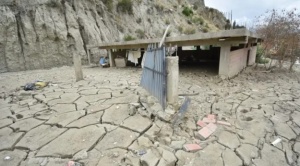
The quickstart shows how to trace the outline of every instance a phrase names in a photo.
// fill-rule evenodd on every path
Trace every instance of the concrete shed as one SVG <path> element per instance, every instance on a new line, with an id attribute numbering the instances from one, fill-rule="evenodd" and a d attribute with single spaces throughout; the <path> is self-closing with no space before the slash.
<path id="1" fill-rule="evenodd" d="M 205 33 L 199 33 L 191 35 L 187 35 L 175 37 L 167 37 L 165 41 L 165 46 L 177 46 L 178 50 L 177 54 L 182 61 L 188 57 L 192 55 L 194 61 L 204 61 L 208 62 L 210 61 L 217 62 L 217 67 L 218 75 L 229 78 L 235 76 L 245 68 L 250 65 L 254 65 L 256 58 L 257 44 L 261 41 L 260 37 L 246 29 L 236 29 L 232 30 L 227 30 L 215 32 Z M 99 46 L 94 46 L 102 49 L 106 49 L 110 57 L 111 63 L 111 67 L 114 67 L 114 62 L 113 60 L 117 54 L 123 52 L 127 49 L 147 49 L 148 44 L 155 43 L 159 43 L 161 39 L 157 38 L 158 39 L 150 39 L 129 41 L 123 42 L 103 43 Z M 185 51 L 183 46 L 195 46 L 195 50 L 189 50 Z M 124 50 L 120 52 L 112 52 L 112 50 Z"/>

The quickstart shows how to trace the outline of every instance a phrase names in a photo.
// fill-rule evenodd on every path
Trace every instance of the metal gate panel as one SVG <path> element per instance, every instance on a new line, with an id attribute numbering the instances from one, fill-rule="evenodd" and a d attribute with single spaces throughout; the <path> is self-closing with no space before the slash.
<path id="1" fill-rule="evenodd" d="M 163 47 L 157 48 L 155 44 L 152 44 L 148 46 L 148 48 L 146 54 L 144 65 L 141 82 L 141 86 L 146 89 L 149 93 L 158 99 L 162 107 L 165 109 L 166 105 L 166 68 L 165 47 Z"/>

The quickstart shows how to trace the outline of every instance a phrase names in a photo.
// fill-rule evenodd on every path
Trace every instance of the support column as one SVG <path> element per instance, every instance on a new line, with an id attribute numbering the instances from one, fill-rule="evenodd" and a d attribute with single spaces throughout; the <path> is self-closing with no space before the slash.
<path id="1" fill-rule="evenodd" d="M 115 64 L 114 59 L 112 55 L 112 50 L 110 49 L 107 50 L 108 54 L 110 63 L 110 67 L 115 67 Z"/>
<path id="2" fill-rule="evenodd" d="M 227 78 L 231 76 L 229 75 L 230 69 L 230 53 L 231 45 L 229 44 L 225 44 L 221 45 L 220 55 L 219 68 L 219 76 Z"/>
<path id="3" fill-rule="evenodd" d="M 87 52 L 88 60 L 88 64 L 91 65 L 90 53 L 90 49 L 88 48 L 87 47 Z"/>
<path id="4" fill-rule="evenodd" d="M 167 73 L 167 103 L 168 103 L 174 106 L 177 106 L 178 102 L 178 91 L 179 73 L 179 69 L 178 56 L 174 57 L 166 57 Z"/>
<path id="5" fill-rule="evenodd" d="M 73 60 L 75 71 L 76 82 L 81 81 L 79 80 L 83 80 L 83 75 L 82 68 L 81 59 L 80 55 L 79 55 L 75 53 L 73 55 Z"/>
<path id="6" fill-rule="evenodd" d="M 252 46 L 250 49 L 250 54 L 249 61 L 247 65 L 249 66 L 254 65 L 256 61 L 257 47 L 258 46 Z"/>

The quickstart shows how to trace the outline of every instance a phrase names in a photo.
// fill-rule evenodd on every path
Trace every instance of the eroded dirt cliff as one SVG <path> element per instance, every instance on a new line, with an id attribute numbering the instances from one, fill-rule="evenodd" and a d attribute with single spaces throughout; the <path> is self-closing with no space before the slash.
<path id="1" fill-rule="evenodd" d="M 189 0 L 185 1 L 181 0 L 140 0 L 132 1 L 131 12 L 122 9 L 118 0 L 1 0 L 0 5 L 0 72 L 28 70 L 47 68 L 72 64 L 72 54 L 81 54 L 84 64 L 87 60 L 87 55 L 86 53 L 88 45 L 96 45 L 103 42 L 122 41 L 129 36 L 136 39 L 157 37 L 161 36 L 166 26 L 171 24 L 171 36 L 177 36 L 183 34 L 191 34 L 199 32 L 215 31 L 222 28 L 225 23 L 225 19 L 219 11 L 205 7 L 204 1 Z M 92 59 L 95 63 L 98 60 L 99 50 L 92 50 Z M 185 7 L 192 10 L 193 14 L 189 16 L 184 15 L 182 12 Z"/>

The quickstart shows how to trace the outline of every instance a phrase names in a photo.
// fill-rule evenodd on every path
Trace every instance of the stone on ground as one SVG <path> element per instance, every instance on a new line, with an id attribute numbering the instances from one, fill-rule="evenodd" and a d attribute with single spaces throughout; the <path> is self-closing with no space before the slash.
<path id="1" fill-rule="evenodd" d="M 15 150 L 13 151 L 1 151 L 0 154 L 0 165 L 5 166 L 19 166 L 22 160 L 23 161 L 27 155 L 27 153 L 19 150 Z"/>
<path id="2" fill-rule="evenodd" d="M 89 126 L 84 128 L 78 129 L 70 129 L 66 132 L 48 144 L 43 147 L 37 154 L 38 157 L 46 156 L 61 157 L 70 157 L 74 155 L 76 153 L 84 149 L 90 149 L 105 133 L 105 131 L 103 127 L 91 126 Z"/>
<path id="3" fill-rule="evenodd" d="M 65 129 L 54 127 L 52 127 L 48 125 L 42 125 L 38 127 L 34 129 L 33 129 L 26 133 L 24 137 L 17 143 L 16 147 L 24 148 L 32 150 L 36 150 L 40 148 L 54 139 L 67 130 Z"/>
<path id="4" fill-rule="evenodd" d="M 102 116 L 103 114 L 103 112 L 95 112 L 97 113 L 87 115 L 73 122 L 66 126 L 67 127 L 77 128 L 81 128 L 89 125 L 95 124 L 99 124 Z"/>
<path id="5" fill-rule="evenodd" d="M 2 128 L 4 129 L 0 129 L 0 152 L 1 150 L 12 149 L 15 143 L 22 137 L 23 133 L 21 132 L 16 132 L 18 133 L 13 132 L 13 130 L 9 128 Z"/>
<path id="6" fill-rule="evenodd" d="M 236 134 L 231 133 L 227 131 L 223 131 L 220 135 L 218 139 L 218 142 L 223 145 L 229 148 L 233 149 L 237 148 L 240 144 L 240 143 L 238 139 Z"/>
<path id="7" fill-rule="evenodd" d="M 158 166 L 175 166 L 175 164 L 177 160 L 177 159 L 173 153 L 169 151 L 165 150 L 163 150 L 162 155 L 162 157 L 159 162 Z"/>
<path id="8" fill-rule="evenodd" d="M 150 119 L 140 116 L 142 115 L 136 114 L 138 115 L 132 116 L 130 117 L 125 120 L 123 124 L 120 124 L 124 127 L 137 132 L 141 133 L 143 132 L 151 126 L 152 122 Z"/>
<path id="9" fill-rule="evenodd" d="M 117 129 L 110 132 L 106 134 L 104 138 L 97 144 L 95 148 L 100 151 L 102 151 L 114 148 L 128 148 L 131 143 L 136 139 L 139 134 L 126 129 L 121 128 L 117 128 Z"/>
<path id="10" fill-rule="evenodd" d="M 184 147 L 182 146 L 187 142 L 184 140 L 182 141 L 172 141 L 170 147 L 174 149 L 175 150 L 180 150 Z"/>
<path id="11" fill-rule="evenodd" d="M 156 166 L 159 161 L 160 158 L 157 156 L 156 155 L 150 148 L 149 151 L 148 149 L 146 154 L 145 154 L 140 158 L 141 162 L 141 166 Z"/>
<path id="12" fill-rule="evenodd" d="M 10 126 L 12 128 L 15 130 L 20 131 L 28 131 L 37 126 L 43 123 L 44 123 L 44 121 L 38 120 L 34 118 L 28 118 L 30 119 L 26 119 L 24 120 L 18 121 Z"/>

